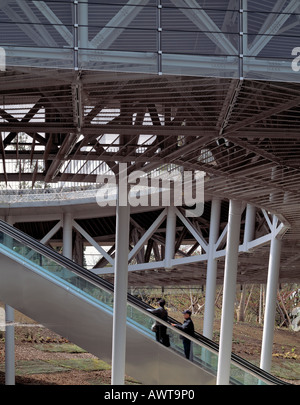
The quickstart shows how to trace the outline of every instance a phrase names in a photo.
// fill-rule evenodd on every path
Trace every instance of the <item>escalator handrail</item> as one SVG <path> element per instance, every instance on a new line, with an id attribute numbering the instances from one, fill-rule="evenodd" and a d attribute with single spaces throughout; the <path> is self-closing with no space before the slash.
<path id="1" fill-rule="evenodd" d="M 114 290 L 113 284 L 105 280 L 91 271 L 86 269 L 47 246 L 25 233 L 4 221 L 0 220 L 0 231 L 39 253 L 46 256 L 57 263 L 97 286 L 102 288 L 112 294 L 113 294 Z M 248 372 L 249 372 L 259 378 L 278 385 L 290 385 L 258 367 L 237 355 L 232 353 L 231 358 L 232 362 Z M 182 336 L 186 337 L 195 343 L 200 344 L 209 350 L 215 353 L 219 353 L 219 345 L 196 331 L 193 336 L 188 335 L 181 330 L 171 325 L 171 323 L 178 324 L 178 321 L 169 316 L 167 322 L 166 322 L 159 318 L 160 323 L 166 326 Z M 155 308 L 128 293 L 127 295 L 127 299 L 130 304 L 142 312 L 156 320 L 159 319 L 148 310 Z"/>

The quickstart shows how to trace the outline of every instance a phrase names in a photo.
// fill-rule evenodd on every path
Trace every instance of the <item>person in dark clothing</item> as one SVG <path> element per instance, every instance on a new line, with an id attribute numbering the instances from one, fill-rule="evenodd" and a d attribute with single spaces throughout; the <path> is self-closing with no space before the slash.
<path id="1" fill-rule="evenodd" d="M 169 346 L 168 337 L 166 331 L 167 333 L 167 326 L 163 325 L 156 321 L 155 326 L 156 326 L 155 330 L 156 338 L 157 341 L 165 345 L 165 346 Z M 165 304 L 166 304 L 164 299 L 161 299 L 158 301 L 159 307 L 155 309 L 148 309 L 151 313 L 155 315 L 159 318 L 165 321 L 169 320 L 168 319 L 168 313 L 166 309 L 165 308 Z"/>
<path id="2" fill-rule="evenodd" d="M 173 324 L 171 325 L 181 330 L 187 334 L 191 336 L 194 336 L 194 326 L 193 322 L 191 318 L 191 312 L 190 310 L 186 310 L 183 312 L 185 321 L 182 325 L 180 324 Z M 185 355 L 187 359 L 190 359 L 191 347 L 191 342 L 188 338 L 184 337 L 182 337 Z"/>

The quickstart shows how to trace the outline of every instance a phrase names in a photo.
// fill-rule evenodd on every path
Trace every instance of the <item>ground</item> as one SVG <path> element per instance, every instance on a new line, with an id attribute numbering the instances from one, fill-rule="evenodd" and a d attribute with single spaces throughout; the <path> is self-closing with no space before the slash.
<path id="1" fill-rule="evenodd" d="M 15 349 L 16 359 L 16 384 L 23 385 L 95 385 L 110 384 L 110 366 L 89 353 L 85 352 L 62 337 L 45 328 L 37 326 L 35 327 L 16 327 Z M 300 385 L 300 333 L 294 332 L 285 328 L 275 328 L 274 339 L 272 369 L 273 374 L 293 384 Z M 262 335 L 262 326 L 257 324 L 235 323 L 233 339 L 233 351 L 240 356 L 245 358 L 259 366 Z M 5 384 L 4 367 L 4 333 L 0 341 L 0 385 Z M 201 318 L 194 317 L 195 325 L 200 328 L 202 322 Z M 126 384 L 138 384 L 132 378 L 126 377 Z M 220 334 L 216 332 L 214 337 L 217 342 Z"/>

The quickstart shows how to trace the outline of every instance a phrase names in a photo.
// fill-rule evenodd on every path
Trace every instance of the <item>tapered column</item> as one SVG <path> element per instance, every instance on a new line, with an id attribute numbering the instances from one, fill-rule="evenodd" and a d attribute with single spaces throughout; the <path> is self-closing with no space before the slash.
<path id="1" fill-rule="evenodd" d="M 229 208 L 227 241 L 224 277 L 224 281 L 221 324 L 219 353 L 217 379 L 217 385 L 229 385 L 232 345 L 233 328 L 234 316 L 234 306 L 236 291 L 237 270 L 240 232 L 242 202 L 231 200 Z"/>
<path id="2" fill-rule="evenodd" d="M 170 205 L 167 209 L 166 233 L 165 254 L 165 267 L 166 269 L 170 269 L 172 268 L 171 261 L 174 257 L 175 240 L 176 228 L 176 216 L 175 207 Z"/>
<path id="3" fill-rule="evenodd" d="M 263 335 L 262 342 L 261 361 L 260 366 L 264 371 L 270 372 L 272 360 L 272 353 L 274 334 L 275 319 L 276 309 L 276 303 L 278 283 L 280 266 L 280 259 L 281 253 L 282 241 L 273 236 L 271 243 L 269 261 L 268 275 L 266 295 L 266 302 L 264 320 Z"/>
<path id="4" fill-rule="evenodd" d="M 10 305 L 5 305 L 5 321 L 6 325 L 5 332 L 5 385 L 15 385 L 15 344 L 14 340 L 15 338 L 14 327 L 13 322 L 14 324 L 14 310 Z"/>
<path id="5" fill-rule="evenodd" d="M 72 214 L 70 213 L 64 213 L 63 218 L 63 255 L 69 259 L 72 259 Z"/>
<path id="6" fill-rule="evenodd" d="M 245 250 L 247 250 L 247 244 L 255 238 L 255 221 L 256 211 L 256 207 L 250 204 L 247 204 L 246 215 L 245 227 L 244 234 L 244 242 Z"/>
<path id="7" fill-rule="evenodd" d="M 215 308 L 216 281 L 217 273 L 217 261 L 214 256 L 215 252 L 215 245 L 219 236 L 221 203 L 221 200 L 217 199 L 213 199 L 211 205 L 210 223 L 209 234 L 209 246 L 207 266 L 206 290 L 205 295 L 204 325 L 203 326 L 203 335 L 212 340 L 213 334 L 213 328 Z"/>
<path id="8" fill-rule="evenodd" d="M 15 385 L 15 338 L 14 315 L 14 308 L 6 304 L 5 307 L 5 324 L 6 322 L 5 331 L 5 385 Z M 14 222 L 11 217 L 6 217 L 6 222 L 12 226 Z M 13 242 L 8 236 L 7 245 Z"/>
<path id="9" fill-rule="evenodd" d="M 111 381 L 112 385 L 124 385 L 125 377 L 126 333 L 127 303 L 128 273 L 129 234 L 130 208 L 129 203 L 125 206 L 119 206 L 119 196 L 118 199 L 116 214 L 116 251 L 115 258 L 114 281 L 114 299 L 113 322 L 112 358 L 112 374 Z"/>

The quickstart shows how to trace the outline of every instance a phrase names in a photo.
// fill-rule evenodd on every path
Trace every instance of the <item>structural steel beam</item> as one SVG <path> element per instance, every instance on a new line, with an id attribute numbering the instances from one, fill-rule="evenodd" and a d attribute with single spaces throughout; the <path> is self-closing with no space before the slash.
<path id="1" fill-rule="evenodd" d="M 225 138 L 226 136 L 227 135 L 233 133 L 231 132 L 236 132 L 250 125 L 270 117 L 279 113 L 283 111 L 286 111 L 292 108 L 300 105 L 300 97 L 297 97 L 287 102 L 282 103 L 277 106 L 267 109 L 246 119 L 242 121 L 237 124 L 233 125 L 227 127 L 223 134 Z"/>

